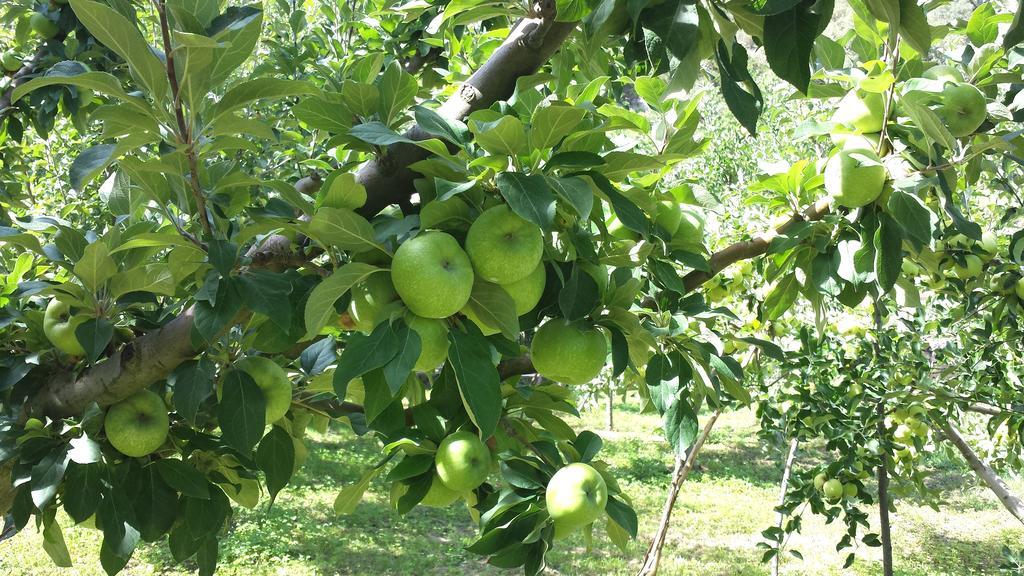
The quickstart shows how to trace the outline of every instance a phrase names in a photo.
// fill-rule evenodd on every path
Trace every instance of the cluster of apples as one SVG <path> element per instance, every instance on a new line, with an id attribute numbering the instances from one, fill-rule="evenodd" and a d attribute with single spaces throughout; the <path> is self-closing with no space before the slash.
<path id="1" fill-rule="evenodd" d="M 351 302 L 342 325 L 367 332 L 394 314 L 403 313 L 406 322 L 421 338 L 421 355 L 414 369 L 428 373 L 443 364 L 448 352 L 448 318 L 460 314 L 476 325 L 484 335 L 496 334 L 500 330 L 478 314 L 470 304 L 475 282 L 479 280 L 499 285 L 511 298 L 517 315 L 522 315 L 536 308 L 544 292 L 547 276 L 543 261 L 544 247 L 543 233 L 539 227 L 516 214 L 506 204 L 498 204 L 483 211 L 470 225 L 463 246 L 453 235 L 437 230 L 428 230 L 402 243 L 394 254 L 389 271 L 375 273 L 353 288 Z M 596 377 L 606 362 L 608 346 L 606 335 L 593 323 L 553 318 L 538 328 L 531 345 L 531 354 L 535 369 L 544 377 L 567 384 L 583 384 Z"/>
<path id="2" fill-rule="evenodd" d="M 925 408 L 917 403 L 909 407 L 897 409 L 888 419 L 887 424 L 896 426 L 893 432 L 893 439 L 899 447 L 895 450 L 894 454 L 899 461 L 908 462 L 912 460 L 916 452 L 915 440 L 927 441 L 929 428 L 920 418 L 927 412 Z"/>
<path id="3" fill-rule="evenodd" d="M 829 478 L 825 472 L 821 472 L 814 477 L 813 482 L 814 486 L 817 491 L 821 492 L 825 499 L 831 502 L 837 502 L 844 498 L 851 499 L 856 497 L 858 493 L 858 488 L 856 484 L 852 482 L 845 483 L 838 478 Z"/>
<path id="4" fill-rule="evenodd" d="M 889 173 L 880 158 L 880 133 L 887 120 L 885 116 L 886 104 L 882 94 L 857 89 L 850 92 L 841 100 L 832 118 L 835 127 L 831 137 L 840 150 L 827 161 L 824 173 L 824 186 L 837 206 L 857 208 L 873 203 L 881 196 Z M 957 138 L 971 135 L 984 123 L 987 113 L 985 95 L 975 86 L 966 82 L 958 70 L 945 64 L 929 67 L 922 75 L 923 80 L 933 84 L 928 86 L 920 82 L 916 88 L 929 89 L 931 96 L 923 102 L 930 106 L 952 135 Z"/>

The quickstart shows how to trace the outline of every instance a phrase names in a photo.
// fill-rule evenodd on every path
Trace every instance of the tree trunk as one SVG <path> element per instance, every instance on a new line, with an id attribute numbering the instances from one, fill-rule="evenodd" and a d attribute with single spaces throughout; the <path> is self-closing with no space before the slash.
<path id="1" fill-rule="evenodd" d="M 882 461 L 877 470 L 877 476 L 879 503 L 880 529 L 880 539 L 882 544 L 883 562 L 883 576 L 893 576 L 893 562 L 890 519 L 889 514 L 889 497 L 888 492 L 889 480 L 887 471 L 888 467 L 888 454 L 883 450 Z M 884 442 L 885 433 L 884 420 L 884 405 L 880 402 L 876 408 L 879 419 L 877 430 L 880 441 Z"/>
<path id="2" fill-rule="evenodd" d="M 1024 523 L 1024 501 L 1014 494 L 993 469 L 984 462 L 973 450 L 957 430 L 948 422 L 941 423 L 941 429 L 944 435 L 958 450 L 972 469 L 998 498 L 1004 507 L 1019 521 Z"/>
<path id="3" fill-rule="evenodd" d="M 779 497 L 776 505 L 780 507 L 784 504 L 792 469 L 796 459 L 799 445 L 799 439 L 793 438 L 790 443 L 788 454 L 785 463 L 782 477 L 780 485 Z M 778 576 L 780 567 L 781 552 L 781 542 L 780 549 L 773 559 L 771 571 L 772 576 Z M 776 525 L 781 531 L 785 518 L 785 514 L 778 512 Z"/>
<path id="4" fill-rule="evenodd" d="M 607 394 L 606 405 L 606 422 L 608 431 L 614 431 L 614 394 L 611 381 L 608 381 L 606 389 Z"/>
<path id="5" fill-rule="evenodd" d="M 644 557 L 643 565 L 636 576 L 654 576 L 657 572 L 673 509 L 683 483 L 694 466 L 698 454 L 703 446 L 722 411 L 717 409 L 710 417 L 697 440 L 688 452 L 685 461 L 677 456 L 674 470 L 673 477 L 659 526 L 650 546 Z"/>

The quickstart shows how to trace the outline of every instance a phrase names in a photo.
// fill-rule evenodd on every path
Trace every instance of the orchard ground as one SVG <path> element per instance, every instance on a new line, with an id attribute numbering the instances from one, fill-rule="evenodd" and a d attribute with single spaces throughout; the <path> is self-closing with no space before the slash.
<path id="1" fill-rule="evenodd" d="M 310 456 L 295 485 L 287 487 L 269 513 L 264 500 L 256 510 L 243 510 L 222 544 L 218 575 L 301 575 L 311 574 L 402 575 L 504 574 L 463 549 L 476 534 L 463 504 L 442 510 L 419 507 L 403 519 L 388 507 L 388 488 L 377 480 L 353 516 L 335 517 L 331 507 L 339 488 L 356 481 L 366 466 L 379 457 L 379 444 L 369 437 L 358 438 L 340 426 L 323 436 L 313 435 L 309 444 Z M 773 504 L 776 500 L 783 456 L 758 440 L 752 411 L 725 414 L 718 423 L 677 503 L 660 574 L 746 576 L 769 574 L 768 566 L 760 563 L 759 533 L 774 523 Z M 895 574 L 905 576 L 959 576 L 996 574 L 1002 545 L 1020 546 L 1024 532 L 959 461 L 933 456 L 931 485 L 942 487 L 947 501 L 938 513 L 922 502 L 899 500 L 893 520 Z M 635 405 L 619 405 L 616 410 L 616 430 L 600 432 L 606 443 L 601 455 L 611 463 L 624 489 L 633 499 L 641 522 L 640 536 L 627 554 L 616 549 L 599 530 L 595 549 L 588 555 L 579 536 L 551 554 L 549 575 L 634 574 L 659 518 L 672 463 L 656 416 L 640 414 Z M 57 569 L 42 550 L 42 536 L 30 528 L 0 545 L 0 574 L 12 576 L 103 575 L 99 560 L 100 531 L 66 527 L 70 519 L 61 514 L 74 569 Z M 842 530 L 808 514 L 802 533 L 792 541 L 804 560 L 786 555 L 783 574 L 813 576 L 880 573 L 880 549 L 860 549 L 855 567 L 845 572 L 835 547 Z M 140 547 L 124 574 L 192 574 L 195 566 L 174 564 L 164 544 Z M 797 466 L 812 466 L 827 456 L 819 447 L 809 446 Z M 595 430 L 603 429 L 603 411 L 586 412 L 580 424 Z M 1016 492 L 1024 491 L 1024 480 L 1009 480 Z"/>

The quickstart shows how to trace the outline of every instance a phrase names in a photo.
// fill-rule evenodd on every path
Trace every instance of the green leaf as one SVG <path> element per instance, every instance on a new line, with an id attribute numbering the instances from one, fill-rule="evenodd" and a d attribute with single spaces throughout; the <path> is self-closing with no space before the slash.
<path id="1" fill-rule="evenodd" d="M 349 209 L 347 210 L 355 210 L 363 206 L 368 198 L 365 187 L 356 180 L 356 175 L 350 172 L 336 171 L 325 180 L 317 196 L 315 206 L 316 210 L 322 207 Z"/>
<path id="2" fill-rule="evenodd" d="M 649 30 L 661 40 L 665 50 L 677 59 L 682 61 L 687 59 L 693 50 L 698 47 L 701 35 L 699 29 L 699 15 L 696 2 L 682 1 L 676 2 L 663 2 L 647 8 L 642 11 L 641 25 L 644 29 Z"/>
<path id="3" fill-rule="evenodd" d="M 620 192 L 615 187 L 604 175 L 596 172 L 586 172 L 582 174 L 589 177 L 607 198 L 620 221 L 628 228 L 642 235 L 646 235 L 650 228 L 650 222 L 647 217 L 639 207 Z"/>
<path id="4" fill-rule="evenodd" d="M 55 65 L 43 76 L 34 78 L 23 84 L 18 85 L 12 93 L 12 104 L 17 102 L 27 94 L 39 88 L 58 84 L 67 85 L 93 90 L 94 92 L 116 98 L 128 104 L 138 111 L 152 117 L 153 112 L 144 99 L 129 95 L 114 76 L 105 72 L 86 72 L 78 62 L 63 62 Z M 70 65 L 77 65 L 73 69 Z"/>
<path id="5" fill-rule="evenodd" d="M 900 16 L 899 28 L 901 37 L 915 50 L 922 54 L 927 54 L 931 47 L 932 38 L 931 31 L 924 9 L 916 0 L 899 0 Z"/>
<path id="6" fill-rule="evenodd" d="M 113 324 L 105 318 L 90 319 L 77 326 L 75 330 L 75 335 L 85 352 L 86 360 L 91 363 L 95 362 L 107 347 L 113 336 Z"/>
<path id="7" fill-rule="evenodd" d="M 262 12 L 256 4 L 247 6 L 231 6 L 225 9 L 223 13 L 213 19 L 209 27 L 209 32 L 214 40 L 220 43 L 222 47 L 215 52 L 213 64 L 209 73 L 211 86 L 219 86 L 252 55 L 263 28 Z M 216 2 L 205 3 L 213 6 L 216 13 Z"/>
<path id="8" fill-rule="evenodd" d="M 215 369 L 214 364 L 204 357 L 197 360 L 190 360 L 178 366 L 167 379 L 173 390 L 172 400 L 177 413 L 195 426 L 195 418 L 200 406 L 212 394 Z"/>
<path id="9" fill-rule="evenodd" d="M 253 311 L 265 315 L 276 326 L 283 331 L 287 332 L 291 326 L 291 307 L 283 304 L 288 302 L 289 296 L 292 290 L 292 284 L 288 277 L 267 271 L 255 270 L 238 276 L 237 280 L 245 305 Z"/>
<path id="10" fill-rule="evenodd" d="M 593 207 L 594 194 L 591 188 L 583 179 L 574 176 L 561 178 L 551 177 L 546 177 L 547 183 L 556 193 L 560 197 L 570 205 L 582 221 L 588 220 Z"/>
<path id="11" fill-rule="evenodd" d="M 173 272 L 168 264 L 160 263 L 154 263 L 137 267 L 127 271 L 118 273 L 110 279 L 109 292 L 111 297 L 116 299 L 126 294 L 134 292 L 145 292 L 169 296 L 173 296 L 176 290 L 176 284 Z"/>
<path id="12" fill-rule="evenodd" d="M 240 83 L 232 87 L 214 107 L 209 122 L 214 122 L 220 117 L 255 101 L 266 99 L 276 99 L 313 94 L 317 93 L 317 89 L 307 82 L 303 81 L 264 77 Z"/>
<path id="13" fill-rule="evenodd" d="M 755 135 L 757 121 L 762 111 L 764 104 L 762 93 L 747 69 L 747 52 L 740 44 L 733 44 L 730 58 L 728 47 L 723 40 L 719 40 L 716 52 L 716 59 L 721 77 L 720 85 L 723 96 L 730 111 L 751 135 Z"/>
<path id="14" fill-rule="evenodd" d="M 394 357 L 384 366 L 384 377 L 392 397 L 397 395 L 411 374 L 416 363 L 419 358 L 422 348 L 421 340 L 419 334 L 413 330 L 401 319 L 397 319 L 391 324 L 396 350 Z"/>
<path id="15" fill-rule="evenodd" d="M 924 246 L 930 245 L 935 224 L 937 218 L 926 205 L 916 196 L 894 188 L 887 203 L 888 211 L 892 216 L 902 227 L 908 239 L 919 249 Z"/>
<path id="16" fill-rule="evenodd" d="M 552 105 L 537 108 L 534 112 L 531 119 L 530 141 L 532 149 L 541 150 L 553 147 L 565 137 L 577 129 L 587 112 L 584 108 L 560 105 Z"/>
<path id="17" fill-rule="evenodd" d="M 280 490 L 286 486 L 291 478 L 294 466 L 294 445 L 291 436 L 282 428 L 274 426 L 268 434 L 260 441 L 256 455 L 256 463 L 265 474 L 267 489 L 270 495 L 272 504 Z"/>
<path id="18" fill-rule="evenodd" d="M 1018 3 L 1018 5 L 1012 21 L 1004 36 L 1002 46 L 1007 51 L 1019 44 L 1024 38 L 1024 9 L 1024 3 Z"/>
<path id="19" fill-rule="evenodd" d="M 580 20 L 590 12 L 590 7 L 585 0 L 555 0 L 556 10 L 556 16 L 555 20 L 559 22 L 575 22 Z"/>
<path id="20" fill-rule="evenodd" d="M 322 95 L 312 96 L 302 100 L 292 108 L 292 114 L 313 129 L 322 130 L 335 134 L 347 134 L 352 127 L 351 120 L 340 95 L 326 93 Z"/>
<path id="21" fill-rule="evenodd" d="M 558 302 L 564 318 L 568 320 L 579 320 L 590 314 L 600 303 L 600 290 L 595 280 L 579 266 L 574 266 L 572 272 L 559 293 Z"/>
<path id="22" fill-rule="evenodd" d="M 166 483 L 184 496 L 206 500 L 210 498 L 209 488 L 210 484 L 201 472 L 187 462 L 177 459 L 161 459 L 152 464 L 156 471 Z"/>
<path id="23" fill-rule="evenodd" d="M 380 77 L 377 86 L 379 90 L 379 96 L 377 110 L 385 125 L 393 125 L 409 107 L 414 101 L 419 85 L 415 77 L 403 70 L 397 61 L 393 61 Z"/>
<path id="24" fill-rule="evenodd" d="M 310 294 L 305 307 L 305 318 L 306 334 L 303 339 L 307 340 L 316 336 L 332 316 L 336 314 L 334 307 L 334 303 L 353 286 L 362 281 L 370 275 L 382 269 L 365 263 L 351 262 L 343 266 L 317 285 Z"/>
<path id="25" fill-rule="evenodd" d="M 86 246 L 82 256 L 75 265 L 74 270 L 75 274 L 87 289 L 94 291 L 99 289 L 112 277 L 117 273 L 117 266 L 110 254 L 106 244 L 102 241 L 96 241 Z"/>
<path id="26" fill-rule="evenodd" d="M 515 309 L 515 303 L 511 296 L 499 285 L 487 282 L 477 277 L 474 282 L 468 306 L 480 321 L 489 327 L 498 329 L 508 340 L 517 341 L 520 329 L 518 318 Z"/>
<path id="27" fill-rule="evenodd" d="M 696 438 L 698 431 L 698 424 L 696 415 L 685 398 L 680 398 L 669 405 L 664 415 L 664 426 L 667 439 L 678 457 L 685 457 L 687 451 Z"/>
<path id="28" fill-rule="evenodd" d="M 43 516 L 43 532 L 42 530 L 43 542 L 42 547 L 56 566 L 66 568 L 72 567 L 72 563 L 69 551 L 65 542 L 61 528 L 55 517 L 56 510 L 52 509 Z"/>
<path id="29" fill-rule="evenodd" d="M 544 176 L 540 175 L 526 175 L 515 172 L 503 172 L 496 177 L 496 181 L 499 191 L 514 212 L 521 217 L 539 226 L 545 231 L 549 231 L 553 223 L 556 208 L 554 195 Z"/>
<path id="30" fill-rule="evenodd" d="M 340 491 L 335 500 L 333 507 L 336 514 L 340 515 L 344 515 L 353 513 L 361 500 L 370 483 L 380 472 L 383 469 L 377 466 L 366 471 L 362 476 L 357 483 L 346 487 Z"/>
<path id="31" fill-rule="evenodd" d="M 801 286 L 795 275 L 791 273 L 778 282 L 774 289 L 768 295 L 762 304 L 761 311 L 761 321 L 765 322 L 777 319 L 790 308 L 799 296 Z"/>
<path id="32" fill-rule="evenodd" d="M 606 512 L 611 519 L 617 524 L 626 530 L 630 537 L 636 539 L 638 532 L 638 520 L 634 509 L 614 496 L 609 495 L 606 507 Z"/>
<path id="33" fill-rule="evenodd" d="M 373 228 L 366 218 L 348 209 L 323 207 L 317 211 L 309 223 L 309 233 L 319 242 L 325 246 L 358 252 L 364 252 L 376 249 L 386 253 L 385 249 L 376 241 Z"/>
<path id="34" fill-rule="evenodd" d="M 875 272 L 878 283 L 883 293 L 887 292 L 892 289 L 901 274 L 903 258 L 903 251 L 902 247 L 903 237 L 901 228 L 894 219 L 887 214 L 879 213 L 879 226 L 874 235 L 875 257 Z"/>
<path id="35" fill-rule="evenodd" d="M 526 130 L 522 122 L 514 116 L 503 116 L 494 122 L 484 122 L 471 119 L 469 126 L 474 135 L 477 144 L 491 154 L 509 156 L 515 156 L 528 153 Z"/>
<path id="36" fill-rule="evenodd" d="M 383 367 L 399 354 L 401 345 L 390 323 L 382 322 L 368 335 L 358 333 L 351 336 L 341 354 L 334 374 L 333 385 L 338 398 L 344 398 L 348 383 L 353 379 L 361 376 L 373 370 Z"/>
<path id="37" fill-rule="evenodd" d="M 812 0 L 805 0 L 789 10 L 765 17 L 763 34 L 766 57 L 771 68 L 779 77 L 789 82 L 802 93 L 806 94 L 810 80 L 810 58 L 814 45 L 815 39 L 823 28 L 822 21 L 827 22 L 831 16 L 832 3 L 819 3 Z M 827 10 L 827 13 L 820 13 L 815 10 Z"/>
<path id="38" fill-rule="evenodd" d="M 144 541 L 153 542 L 158 540 L 169 531 L 179 512 L 179 498 L 177 492 L 169 486 L 152 466 L 148 466 L 130 475 L 140 486 L 140 490 L 133 497 L 133 502 L 136 519 L 134 524 L 139 530 L 140 536 Z"/>
<path id="39" fill-rule="evenodd" d="M 225 377 L 222 386 L 222 396 L 218 404 L 218 418 L 224 442 L 244 454 L 249 454 L 255 444 L 260 440 L 265 427 L 266 399 L 261 389 L 248 374 L 240 370 L 232 370 Z"/>
<path id="40" fill-rule="evenodd" d="M 208 343 L 214 342 L 228 326 L 242 308 L 243 302 L 239 294 L 233 278 L 224 278 L 218 283 L 215 294 L 215 306 L 205 300 L 198 300 L 194 306 L 194 330 L 198 336 Z"/>
<path id="41" fill-rule="evenodd" d="M 991 3 L 983 3 L 976 7 L 968 20 L 965 32 L 973 45 L 979 47 L 989 44 L 994 43 L 998 35 L 998 30 L 999 18 L 996 13 L 995 9 Z"/>
<path id="42" fill-rule="evenodd" d="M 502 401 L 499 378 L 496 368 L 491 359 L 490 347 L 487 341 L 471 323 L 465 323 L 470 332 L 455 329 L 448 331 L 451 344 L 448 355 L 448 361 L 453 370 L 461 398 L 470 418 L 479 430 L 480 437 L 486 439 L 494 433 L 502 410 Z"/>
<path id="43" fill-rule="evenodd" d="M 63 504 L 65 512 L 77 523 L 84 521 L 95 513 L 100 503 L 103 489 L 103 479 L 106 474 L 106 468 L 104 464 L 98 462 L 84 465 L 71 462 L 68 466 L 64 477 L 63 494 Z"/>
<path id="44" fill-rule="evenodd" d="M 454 144 L 463 145 L 467 143 L 469 136 L 469 128 L 461 121 L 444 117 L 433 110 L 422 106 L 415 106 L 413 110 L 417 126 L 425 132 L 433 136 L 444 139 Z"/>
<path id="45" fill-rule="evenodd" d="M 370 144 L 377 146 L 387 146 L 398 143 L 416 144 L 417 142 L 396 132 L 382 123 L 377 121 L 370 121 L 354 126 L 347 132 L 352 136 Z"/>
<path id="46" fill-rule="evenodd" d="M 112 576 L 121 571 L 131 558 L 139 539 L 140 534 L 133 524 L 135 520 L 133 510 L 127 495 L 122 487 L 115 486 L 106 492 L 97 513 L 98 525 L 102 525 L 103 535 L 103 541 L 100 552 L 101 565 L 108 575 Z"/>
<path id="47" fill-rule="evenodd" d="M 900 101 L 901 109 L 906 112 L 917 127 L 922 130 L 929 139 L 949 150 L 955 149 L 956 141 L 942 119 L 932 110 L 917 101 L 916 95 L 927 96 L 922 93 L 912 93 L 904 96 Z"/>
<path id="48" fill-rule="evenodd" d="M 116 159 L 119 153 L 118 146 L 111 144 L 99 144 L 91 147 L 80 153 L 72 163 L 69 172 L 69 181 L 72 188 L 79 191 L 83 190 L 85 186 Z"/>
<path id="49" fill-rule="evenodd" d="M 153 98 L 160 103 L 168 98 L 169 87 L 166 68 L 134 24 L 115 10 L 103 4 L 90 0 L 70 0 L 70 4 L 79 20 L 99 41 L 116 53 L 128 64 L 132 71 Z"/>

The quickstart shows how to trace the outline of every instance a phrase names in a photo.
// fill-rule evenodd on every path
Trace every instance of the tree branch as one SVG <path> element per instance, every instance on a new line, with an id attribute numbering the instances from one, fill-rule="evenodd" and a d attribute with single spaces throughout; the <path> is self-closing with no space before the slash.
<path id="1" fill-rule="evenodd" d="M 956 447 L 973 471 L 981 478 L 1002 504 L 1017 520 L 1024 523 L 1024 501 L 1014 494 L 996 472 L 977 455 L 966 441 L 955 428 L 948 421 L 940 422 L 940 429 L 944 436 Z"/>
<path id="2" fill-rule="evenodd" d="M 575 22 L 551 22 L 544 18 L 525 18 L 514 27 L 505 41 L 479 70 L 474 73 L 437 111 L 448 119 L 463 120 L 473 111 L 486 108 L 495 102 L 513 95 L 517 78 L 535 73 L 557 50 L 577 26 Z M 404 201 L 416 193 L 412 182 L 419 177 L 409 166 L 431 155 L 424 149 L 408 142 L 390 145 L 383 156 L 367 163 L 357 172 L 357 181 L 367 189 L 367 202 L 358 212 L 370 218 L 389 205 Z M 424 140 L 432 137 L 416 125 L 405 134 L 411 140 Z"/>

